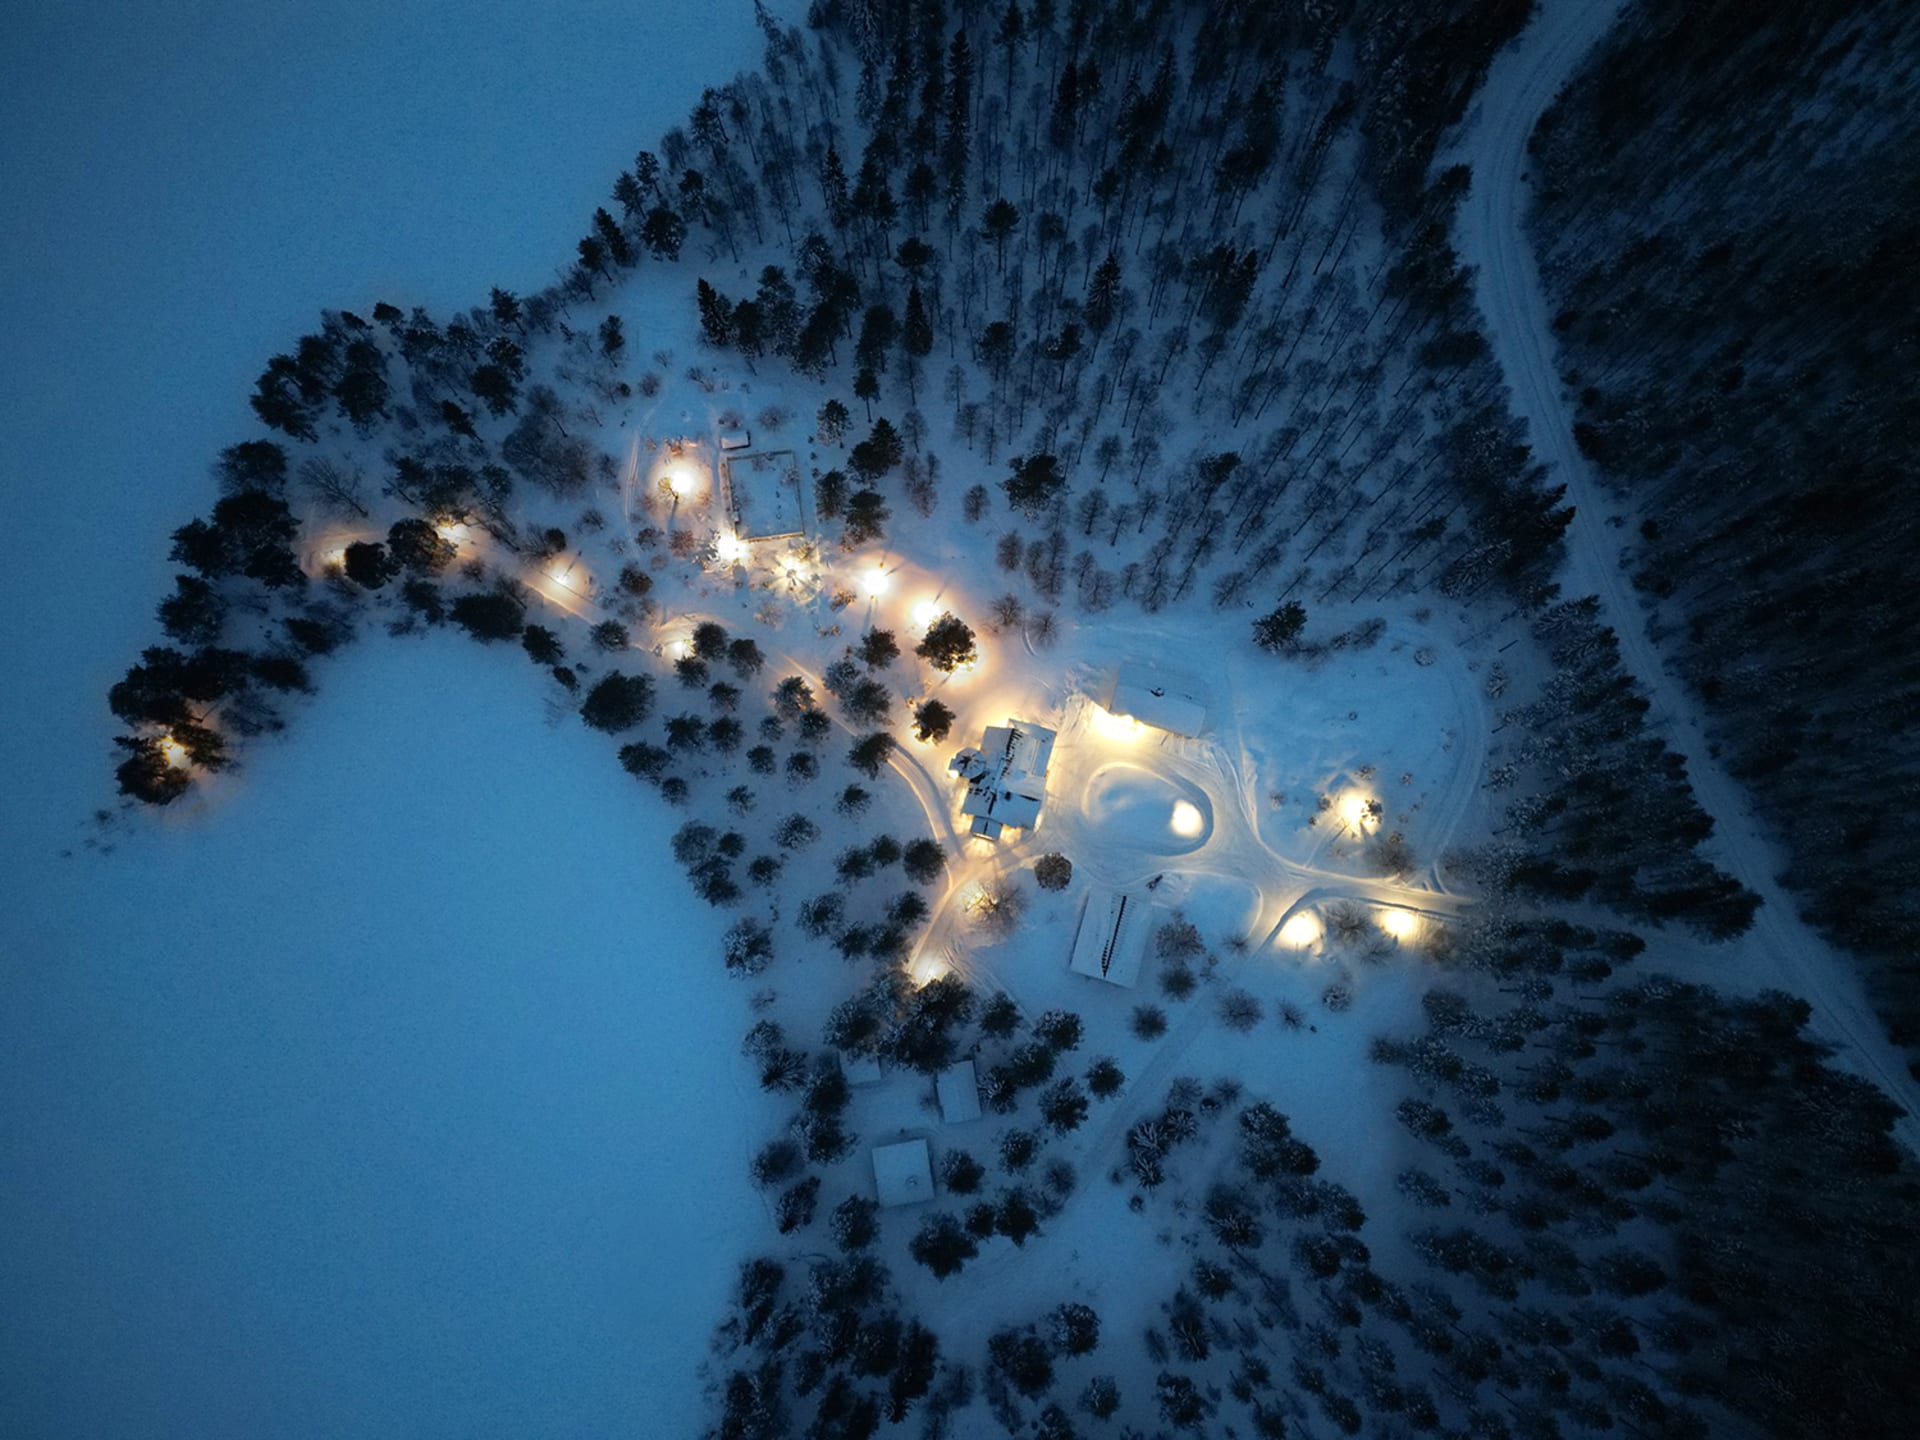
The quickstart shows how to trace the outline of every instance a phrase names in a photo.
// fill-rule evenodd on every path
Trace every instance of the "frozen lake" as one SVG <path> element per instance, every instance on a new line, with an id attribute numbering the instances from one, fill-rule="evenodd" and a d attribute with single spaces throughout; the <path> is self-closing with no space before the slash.
<path id="1" fill-rule="evenodd" d="M 618 1434 L 686 1426 L 700 1403 L 694 1368 L 758 1201 L 740 1181 L 764 1117 L 735 1053 L 745 997 L 718 974 L 715 924 L 658 859 L 660 817 L 587 734 L 547 728 L 524 656 L 374 641 L 322 673 L 321 703 L 206 806 L 129 837 L 113 855 L 61 858 L 111 796 L 105 687 L 159 634 L 150 617 L 167 579 L 166 533 L 210 502 L 207 460 L 255 428 L 245 401 L 253 375 L 329 306 L 424 303 L 443 312 L 549 279 L 623 164 L 759 48 L 747 2 L 677 12 L 651 7 L 316 4 L 288 13 L 229 3 L 158 7 L 52 4 L 15 16 L 0 58 L 0 179 L 6 180 L 1 488 L 17 542 L 0 578 L 0 713 L 15 761 L 0 838 L 8 880 L 0 937 L 0 1383 L 11 1432 L 45 1436 Z M 668 942 L 633 917 L 686 914 Z M 740 1122 L 739 1143 L 695 1143 Z"/>

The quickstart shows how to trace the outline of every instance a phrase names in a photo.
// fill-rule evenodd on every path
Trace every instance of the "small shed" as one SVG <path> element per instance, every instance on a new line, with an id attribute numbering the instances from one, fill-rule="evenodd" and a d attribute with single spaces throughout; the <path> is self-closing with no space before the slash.
<path id="1" fill-rule="evenodd" d="M 862 1087 L 880 1084 L 884 1077 L 882 1069 L 878 1059 L 870 1055 L 854 1055 L 843 1057 L 841 1066 L 843 1074 L 851 1087 Z"/>
<path id="2" fill-rule="evenodd" d="M 1116 676 L 1108 709 L 1113 714 L 1129 717 L 1145 725 L 1184 737 L 1197 737 L 1205 730 L 1206 705 L 1188 686 L 1170 676 L 1123 665 Z"/>
<path id="3" fill-rule="evenodd" d="M 1152 904 L 1146 898 L 1123 891 L 1097 890 L 1090 892 L 1084 905 L 1069 965 L 1073 972 L 1123 987 L 1132 987 L 1138 978 L 1151 925 Z"/>
<path id="4" fill-rule="evenodd" d="M 950 1125 L 979 1119 L 982 1113 L 975 1062 L 969 1058 L 944 1069 L 938 1075 L 936 1083 L 937 1094 L 944 1121 Z"/>
<path id="5" fill-rule="evenodd" d="M 933 1190 L 929 1148 L 925 1139 L 917 1139 L 874 1148 L 872 1158 L 878 1202 L 883 1207 L 896 1207 L 920 1203 L 933 1198 Z"/>

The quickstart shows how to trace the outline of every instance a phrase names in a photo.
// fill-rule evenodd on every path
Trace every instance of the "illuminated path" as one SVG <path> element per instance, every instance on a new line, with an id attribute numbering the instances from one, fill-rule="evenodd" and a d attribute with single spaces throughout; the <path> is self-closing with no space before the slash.
<path id="1" fill-rule="evenodd" d="M 1713 757 L 1705 724 L 1690 692 L 1667 674 L 1610 534 L 1630 533 L 1638 518 L 1605 494 L 1573 441 L 1571 411 L 1563 396 L 1550 325 L 1551 314 L 1525 234 L 1527 142 L 1537 122 L 1618 13 L 1620 0 L 1545 0 L 1531 26 L 1492 64 L 1462 157 L 1472 163 L 1473 181 L 1456 230 L 1461 259 L 1474 269 L 1492 350 L 1511 388 L 1513 409 L 1529 423 L 1531 445 L 1565 485 L 1577 512 L 1567 535 L 1563 593 L 1598 596 L 1604 620 L 1619 637 L 1623 661 L 1649 694 L 1666 741 L 1683 758 L 1697 798 L 1717 824 L 1701 852 L 1762 897 L 1750 933 L 1730 945 L 1704 946 L 1663 937 L 1661 954 L 1691 956 L 1698 980 L 1745 990 L 1774 986 L 1802 996 L 1812 1005 L 1811 1033 L 1838 1048 L 1836 1058 L 1879 1086 L 1908 1112 L 1895 1131 L 1910 1150 L 1920 1154 L 1920 1088 L 1884 1032 L 1851 965 L 1800 919 L 1794 900 L 1775 881 L 1786 860 L 1765 836 L 1746 794 Z"/>

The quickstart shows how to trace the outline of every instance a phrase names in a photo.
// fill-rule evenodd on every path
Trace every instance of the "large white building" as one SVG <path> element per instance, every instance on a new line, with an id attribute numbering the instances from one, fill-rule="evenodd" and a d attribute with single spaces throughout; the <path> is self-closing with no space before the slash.
<path id="1" fill-rule="evenodd" d="M 1131 718 L 1142 724 L 1180 736 L 1197 737 L 1203 732 L 1206 722 L 1206 707 L 1202 700 L 1180 681 L 1167 675 L 1124 666 L 1117 673 L 1107 708 L 1113 714 Z"/>
<path id="2" fill-rule="evenodd" d="M 972 818 L 971 834 L 997 840 L 1005 828 L 1026 829 L 1038 823 L 1056 731 L 1009 718 L 1007 725 L 987 727 L 981 746 L 961 750 L 949 763 L 949 771 L 967 782 L 968 788 L 961 813 Z"/>

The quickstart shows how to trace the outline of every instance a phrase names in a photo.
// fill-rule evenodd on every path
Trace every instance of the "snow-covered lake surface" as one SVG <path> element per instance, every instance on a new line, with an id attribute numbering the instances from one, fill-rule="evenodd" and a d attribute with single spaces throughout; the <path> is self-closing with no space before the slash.
<path id="1" fill-rule="evenodd" d="M 582 732 L 547 729 L 523 656 L 373 641 L 323 673 L 320 703 L 200 807 L 127 835 L 113 854 L 62 858 L 109 796 L 107 686 L 158 634 L 150 613 L 167 580 L 166 533 L 212 500 L 205 464 L 220 446 L 255 433 L 245 401 L 253 375 L 329 306 L 424 303 L 441 312 L 547 281 L 623 164 L 759 49 L 746 0 L 692 7 L 321 4 L 39 5 L 12 16 L 0 59 L 0 180 L 5 183 L 0 488 L 15 540 L 0 578 L 0 716 L 12 760 L 0 832 L 7 881 L 0 930 L 0 1375 L 9 1432 L 29 1435 L 614 1434 L 683 1427 L 700 1404 L 694 1368 L 719 1307 L 731 1248 L 760 1203 L 741 1184 L 749 1139 L 765 1126 L 735 1053 L 745 999 L 714 964 L 717 928 L 658 859 L 663 818 Z M 740 1122 L 740 1144 L 690 1143 Z"/>

